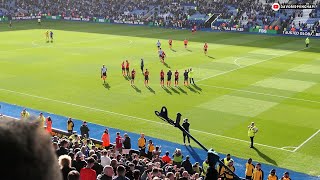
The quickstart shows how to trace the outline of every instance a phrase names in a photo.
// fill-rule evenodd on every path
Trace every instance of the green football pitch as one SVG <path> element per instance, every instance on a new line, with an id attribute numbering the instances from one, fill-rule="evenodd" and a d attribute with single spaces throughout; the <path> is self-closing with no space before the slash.
<path id="1" fill-rule="evenodd" d="M 35 21 L 14 22 L 12 29 L 6 24 L 0 24 L 0 101 L 7 102 L 88 121 L 136 133 L 143 132 L 150 136 L 181 143 L 181 134 L 163 122 L 154 115 L 154 111 L 165 105 L 169 111 L 170 117 L 174 118 L 177 112 L 181 112 L 184 118 L 188 118 L 191 124 L 191 133 L 208 147 L 214 147 L 219 153 L 230 153 L 234 156 L 245 158 L 251 157 L 255 160 L 283 167 L 313 175 L 319 175 L 320 153 L 320 64 L 320 39 L 311 39 L 311 47 L 305 49 L 304 38 L 256 35 L 218 32 L 198 32 L 193 36 L 190 31 L 119 25 L 84 23 L 57 21 L 44 22 L 40 27 Z M 159 82 L 160 69 L 167 70 L 180 71 L 180 88 L 161 88 Z M 121 75 L 121 62 L 128 59 L 132 67 L 137 70 L 136 87 L 131 87 L 129 81 Z M 249 139 L 247 135 L 247 127 L 253 120 L 259 129 L 255 140 L 258 151 L 249 148 Z M 188 68 L 193 68 L 196 85 L 183 86 L 182 77 L 183 71 Z M 145 66 L 150 72 L 150 88 L 146 88 L 143 83 L 144 79 L 140 71 L 140 58 L 145 59 Z M 156 43 L 158 39 L 162 42 L 162 46 L 167 55 L 165 67 L 158 59 Z M 103 63 L 108 67 L 108 85 L 104 86 L 100 77 L 100 69 Z M 45 32 L 48 28 L 54 32 L 54 43 L 45 43 Z M 208 42 L 209 48 L 208 57 L 203 54 L 203 43 Z M 173 50 L 169 50 L 168 43 L 169 38 L 173 38 Z M 185 49 L 182 42 L 186 37 L 189 41 L 189 47 Z"/>

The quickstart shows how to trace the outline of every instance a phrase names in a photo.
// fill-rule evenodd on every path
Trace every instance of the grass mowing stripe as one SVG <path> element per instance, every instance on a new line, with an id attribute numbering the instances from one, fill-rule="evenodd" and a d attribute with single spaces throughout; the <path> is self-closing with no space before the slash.
<path id="1" fill-rule="evenodd" d="M 103 112 L 104 112 L 115 115 L 126 117 L 134 119 L 142 120 L 148 122 L 169 126 L 172 126 L 165 123 L 161 123 L 156 121 L 149 120 L 144 118 L 137 117 L 119 113 L 111 111 L 104 110 L 96 108 L 80 105 L 68 102 L 57 100 L 39 96 L 33 95 L 26 93 L 19 92 L 6 89 L 0 88 L 0 91 L 4 91 L 12 93 L 36 98 L 46 100 L 55 102 L 69 105 L 87 109 Z M 246 143 L 249 144 L 250 142 L 245 140 L 239 139 L 221 135 L 216 134 L 202 131 L 193 129 L 190 130 L 196 132 L 197 132 L 209 135 L 220 137 L 228 139 Z M 293 152 L 293 151 L 282 148 L 276 147 L 258 143 L 255 143 L 255 145 L 266 147 L 270 148 L 284 151 Z"/>

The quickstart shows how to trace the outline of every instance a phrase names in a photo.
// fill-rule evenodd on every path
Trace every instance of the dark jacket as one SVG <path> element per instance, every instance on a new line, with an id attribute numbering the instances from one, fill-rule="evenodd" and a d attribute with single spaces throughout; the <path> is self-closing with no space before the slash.
<path id="1" fill-rule="evenodd" d="M 69 168 L 70 167 L 63 167 L 61 170 L 63 176 L 63 180 L 68 180 L 68 173 L 73 170 L 77 170 L 73 167 Z"/>
<path id="2" fill-rule="evenodd" d="M 97 180 L 112 180 L 112 177 L 110 177 L 104 174 L 100 174 L 99 176 L 98 174 Z"/>
<path id="3" fill-rule="evenodd" d="M 56 153 L 58 157 L 62 155 L 67 155 L 69 153 L 68 149 L 64 148 L 65 147 L 60 147 L 57 151 L 56 149 Z"/>
<path id="4" fill-rule="evenodd" d="M 96 171 L 96 174 L 97 176 L 103 172 L 103 166 L 100 164 L 96 162 L 95 162 L 92 168 L 92 169 Z"/>
<path id="5" fill-rule="evenodd" d="M 189 128 L 190 126 L 189 122 L 184 122 L 182 125 L 183 128 L 188 132 L 189 132 Z"/>
<path id="6" fill-rule="evenodd" d="M 74 165 L 72 166 L 75 167 L 78 172 L 81 172 L 79 171 L 87 165 L 86 161 L 77 160 L 79 161 L 75 161 Z"/>
<path id="7" fill-rule="evenodd" d="M 193 170 L 191 162 L 188 160 L 184 160 L 186 161 L 183 161 L 181 166 L 185 168 L 185 169 L 189 174 L 193 174 Z"/>
<path id="8" fill-rule="evenodd" d="M 87 125 L 81 125 L 80 130 L 82 138 L 83 137 L 85 133 L 86 134 L 88 138 L 89 136 L 89 131 L 90 131 Z"/>
<path id="9" fill-rule="evenodd" d="M 130 137 L 126 137 L 123 143 L 124 149 L 131 149 L 131 142 Z"/>

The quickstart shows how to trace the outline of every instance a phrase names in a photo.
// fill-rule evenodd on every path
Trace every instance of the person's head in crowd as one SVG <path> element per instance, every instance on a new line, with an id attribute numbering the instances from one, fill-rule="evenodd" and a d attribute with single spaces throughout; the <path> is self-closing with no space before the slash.
<path id="1" fill-rule="evenodd" d="M 60 147 L 68 148 L 69 143 L 68 140 L 64 139 L 63 138 L 60 142 Z"/>
<path id="2" fill-rule="evenodd" d="M 72 160 L 70 156 L 66 155 L 62 155 L 58 158 L 59 164 L 61 169 L 65 167 L 67 167 L 71 168 L 71 160 Z"/>
<path id="3" fill-rule="evenodd" d="M 154 176 L 158 176 L 159 174 L 159 169 L 155 167 L 152 169 L 152 174 L 153 178 Z"/>
<path id="4" fill-rule="evenodd" d="M 189 173 L 187 171 L 183 171 L 182 176 L 182 177 L 187 178 L 189 178 Z"/>
<path id="5" fill-rule="evenodd" d="M 86 159 L 87 164 L 87 168 L 92 168 L 93 167 L 95 162 L 94 158 L 90 157 Z"/>
<path id="6" fill-rule="evenodd" d="M 80 175 L 78 171 L 74 170 L 73 170 L 69 172 L 68 175 L 68 180 L 80 180 Z"/>
<path id="7" fill-rule="evenodd" d="M 118 162 L 116 159 L 112 159 L 110 164 L 114 169 L 117 168 Z"/>
<path id="8" fill-rule="evenodd" d="M 89 153 L 89 157 L 95 154 L 95 151 L 94 150 L 90 150 Z"/>
<path id="9" fill-rule="evenodd" d="M 234 162 L 233 160 L 230 160 L 228 164 L 229 167 L 232 167 Z"/>
<path id="10" fill-rule="evenodd" d="M 98 156 L 95 154 L 93 154 L 89 157 L 92 157 L 96 162 L 98 160 Z"/>
<path id="11" fill-rule="evenodd" d="M 286 178 L 289 178 L 289 172 L 285 172 L 283 176 Z"/>
<path id="12" fill-rule="evenodd" d="M 75 154 L 80 151 L 82 150 L 79 148 L 75 148 L 74 151 Z"/>
<path id="13" fill-rule="evenodd" d="M 228 153 L 226 157 L 228 161 L 231 159 L 231 155 L 229 154 Z"/>
<path id="14" fill-rule="evenodd" d="M 74 152 L 69 152 L 68 155 L 71 159 L 72 160 L 74 160 L 75 155 Z"/>
<path id="15" fill-rule="evenodd" d="M 84 160 L 84 156 L 85 157 L 83 153 L 80 151 L 79 150 L 76 154 L 76 161 L 80 161 Z"/>
<path id="16" fill-rule="evenodd" d="M 247 162 L 250 164 L 252 163 L 252 158 L 249 158 Z"/>
<path id="17" fill-rule="evenodd" d="M 143 138 L 145 137 L 144 133 L 141 133 L 140 137 Z"/>
<path id="18" fill-rule="evenodd" d="M 117 176 L 124 177 L 125 176 L 126 170 L 124 166 L 123 165 L 119 165 L 117 168 Z"/>
<path id="19" fill-rule="evenodd" d="M 136 166 L 132 163 L 129 163 L 128 166 L 130 170 L 130 171 L 134 171 L 135 167 Z"/>
<path id="20" fill-rule="evenodd" d="M 133 176 L 134 180 L 140 180 L 140 170 L 137 169 L 133 171 Z"/>
<path id="21" fill-rule="evenodd" d="M 103 172 L 106 176 L 111 177 L 115 176 L 114 175 L 114 171 L 112 166 L 108 165 L 107 165 L 103 168 Z"/>
<path id="22" fill-rule="evenodd" d="M 169 172 L 166 174 L 166 178 L 168 178 L 170 180 L 175 180 L 175 177 L 173 172 Z"/>
<path id="23" fill-rule="evenodd" d="M 261 164 L 259 163 L 256 164 L 256 169 L 259 170 L 261 169 Z"/>
<path id="24" fill-rule="evenodd" d="M 53 142 L 52 145 L 54 150 L 57 150 L 59 147 L 57 142 Z"/>
<path id="25" fill-rule="evenodd" d="M 170 152 L 169 154 L 169 151 L 166 151 L 165 155 L 168 156 L 169 156 Z"/>
<path id="26" fill-rule="evenodd" d="M 5 163 L 5 170 L 2 171 L 1 175 L 1 179 L 21 179 L 44 180 L 52 180 L 52 177 L 55 177 L 55 180 L 61 180 L 62 176 L 59 167 L 56 154 L 55 154 L 51 144 L 52 144 L 51 138 L 49 136 L 43 129 L 38 128 L 38 125 L 20 121 L 8 121 L 0 123 L 0 142 L 3 146 L 0 148 L 0 152 L 3 156 L 1 158 L 2 162 Z M 15 155 L 8 155 L 8 152 Z"/>

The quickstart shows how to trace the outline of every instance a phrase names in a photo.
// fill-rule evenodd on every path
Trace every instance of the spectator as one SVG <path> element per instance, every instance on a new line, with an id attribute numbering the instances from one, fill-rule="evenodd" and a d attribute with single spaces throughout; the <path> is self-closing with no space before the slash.
<path id="1" fill-rule="evenodd" d="M 169 153 L 167 150 L 164 156 L 162 156 L 162 159 L 163 163 L 168 164 L 166 163 L 171 163 L 171 159 L 169 155 Z"/>
<path id="2" fill-rule="evenodd" d="M 180 177 L 179 180 L 189 180 L 189 175 L 187 171 L 183 171 L 181 179 Z"/>
<path id="3" fill-rule="evenodd" d="M 280 179 L 283 180 L 291 180 L 290 175 L 289 177 L 289 172 L 285 172 L 282 178 Z"/>
<path id="4" fill-rule="evenodd" d="M 187 159 L 183 161 L 181 166 L 185 168 L 184 169 L 190 174 L 193 174 L 193 170 L 192 165 L 190 161 L 190 158 L 187 154 L 186 158 Z"/>
<path id="5" fill-rule="evenodd" d="M 116 180 L 131 180 L 129 178 L 125 176 L 126 171 L 124 166 L 120 165 L 117 167 L 117 176 L 113 179 Z"/>
<path id="6" fill-rule="evenodd" d="M 153 140 L 149 140 L 148 147 L 148 152 L 147 157 L 150 159 L 152 159 L 152 153 L 154 149 L 155 151 L 155 147 L 152 141 Z"/>
<path id="7" fill-rule="evenodd" d="M 51 134 L 52 132 L 52 121 L 50 116 L 49 115 L 46 119 L 46 131 Z"/>
<path id="8" fill-rule="evenodd" d="M 266 180 L 278 180 L 278 176 L 276 174 L 276 170 L 274 169 L 273 168 L 270 172 L 269 176 L 268 174 L 268 179 Z"/>
<path id="9" fill-rule="evenodd" d="M 131 180 L 135 179 L 134 178 L 133 172 L 135 169 L 135 165 L 133 163 L 129 163 L 128 166 L 125 176 L 129 178 Z"/>
<path id="10" fill-rule="evenodd" d="M 259 163 L 257 163 L 252 175 L 252 180 L 260 180 L 264 178 L 264 173 L 261 168 L 261 164 Z"/>
<path id="11" fill-rule="evenodd" d="M 105 130 L 101 138 L 103 143 L 102 142 L 102 146 L 106 149 L 109 149 L 110 145 L 110 137 L 108 129 L 105 129 Z"/>
<path id="12" fill-rule="evenodd" d="M 153 157 L 157 156 L 160 157 L 161 152 L 161 148 L 160 150 L 161 146 L 157 146 L 156 145 L 155 150 L 152 151 L 152 155 Z"/>
<path id="13" fill-rule="evenodd" d="M 182 149 L 176 149 L 173 156 L 173 165 L 176 165 L 179 169 L 181 167 L 182 159 L 183 161 L 183 156 L 181 150 Z"/>
<path id="14" fill-rule="evenodd" d="M 74 164 L 73 167 L 75 167 L 78 172 L 87 165 L 86 161 L 84 161 L 84 154 L 80 151 L 76 153 L 76 159 Z"/>
<path id="15" fill-rule="evenodd" d="M 68 175 L 70 171 L 77 170 L 73 167 L 71 167 L 71 157 L 67 155 L 63 155 L 59 157 L 59 163 L 63 178 L 63 180 L 68 180 Z"/>
<path id="16" fill-rule="evenodd" d="M 184 119 L 184 121 L 182 125 L 183 128 L 188 132 L 189 132 L 189 129 L 190 125 L 188 121 L 188 119 Z M 183 133 L 183 141 L 185 146 L 186 144 L 185 139 L 186 141 L 186 136 L 187 136 L 188 142 L 190 146 L 190 139 L 189 135 L 188 137 L 186 133 Z"/>
<path id="17" fill-rule="evenodd" d="M 166 175 L 166 178 L 169 180 L 175 180 L 175 178 L 174 173 L 170 172 L 169 171 Z"/>
<path id="18" fill-rule="evenodd" d="M 202 170 L 199 164 L 199 162 L 196 162 L 193 166 L 192 170 L 193 169 L 192 173 L 193 172 L 194 173 L 198 173 L 200 175 L 202 172 Z"/>
<path id="19" fill-rule="evenodd" d="M 131 140 L 127 133 L 125 133 L 124 136 L 123 146 L 124 148 L 122 152 L 124 155 L 129 155 L 131 150 Z"/>
<path id="20" fill-rule="evenodd" d="M 254 170 L 254 165 L 252 164 L 252 160 L 253 159 L 249 158 L 246 164 L 246 172 L 245 170 L 246 179 L 250 179 L 251 180 L 252 179 L 252 175 Z"/>
<path id="21" fill-rule="evenodd" d="M 87 160 L 87 166 L 81 169 L 80 172 L 80 179 L 83 180 L 96 180 L 96 171 L 91 168 L 95 165 L 94 164 L 95 160 L 91 157 L 90 156 Z"/>
<path id="22" fill-rule="evenodd" d="M 146 144 L 146 139 L 143 133 L 141 133 L 141 135 L 139 139 L 138 140 L 138 144 L 140 155 L 141 156 L 145 156 L 146 152 L 145 154 Z"/>
<path id="23" fill-rule="evenodd" d="M 70 171 L 68 175 L 68 180 L 80 180 L 80 175 L 78 171 L 72 170 L 74 171 Z"/>
<path id="24" fill-rule="evenodd" d="M 223 178 L 230 180 L 234 179 L 233 178 L 233 174 L 235 171 L 235 167 L 233 165 L 233 160 L 230 160 L 227 166 L 231 171 L 230 172 L 227 168 L 226 169 L 223 165 L 220 172 L 220 177 Z"/>
<path id="25" fill-rule="evenodd" d="M 133 180 L 140 180 L 140 171 L 136 169 L 136 170 L 133 171 Z"/>
<path id="26" fill-rule="evenodd" d="M 110 165 L 106 165 L 103 169 L 103 173 L 99 175 L 98 174 L 97 180 L 112 180 L 114 174 L 114 170 L 113 169 Z"/>
<path id="27" fill-rule="evenodd" d="M 104 167 L 111 164 L 111 160 L 108 154 L 107 150 L 104 149 L 102 152 L 101 161 L 101 165 Z"/>
<path id="28" fill-rule="evenodd" d="M 104 168 L 102 165 L 97 162 L 98 158 L 99 157 L 95 154 L 94 154 L 89 157 L 91 157 L 95 160 L 94 164 L 92 168 L 94 170 L 95 170 L 97 176 L 103 172 L 103 168 Z"/>
<path id="29" fill-rule="evenodd" d="M 66 139 L 62 139 L 60 142 L 60 147 L 56 152 L 56 153 L 58 157 L 62 155 L 67 155 L 69 152 L 69 150 L 67 149 L 69 145 L 69 143 Z"/>
<path id="30" fill-rule="evenodd" d="M 7 180 L 12 179 L 19 179 L 42 180 L 52 180 L 52 176 L 56 180 L 62 180 L 62 175 L 58 163 L 57 158 L 55 154 L 51 145 L 51 141 L 47 133 L 40 129 L 36 125 L 21 121 L 7 121 L 0 124 L 0 142 L 3 146 L 2 145 L 0 149 L 0 153 L 3 155 L 1 159 L 4 164 L 3 169 L 4 168 L 1 172 L 1 179 Z"/>
<path id="31" fill-rule="evenodd" d="M 69 116 L 67 123 L 67 130 L 70 134 L 74 134 L 73 133 L 74 124 L 71 118 Z"/>
<path id="32" fill-rule="evenodd" d="M 202 166 L 203 171 L 203 175 L 206 176 L 208 168 L 209 168 L 209 162 L 207 158 L 203 163 Z"/>
<path id="33" fill-rule="evenodd" d="M 87 125 L 87 123 L 88 122 L 84 121 L 80 128 L 80 130 L 82 138 L 85 138 L 83 137 L 89 138 L 89 131 L 90 131 Z"/>
<path id="34" fill-rule="evenodd" d="M 20 114 L 21 121 L 22 120 L 26 120 L 30 117 L 30 113 L 25 109 L 23 109 L 23 110 Z"/>
<path id="35" fill-rule="evenodd" d="M 120 132 L 117 132 L 116 135 L 116 142 L 115 149 L 116 155 L 118 155 L 122 153 L 122 140 L 123 142 L 121 135 L 120 137 Z"/>
<path id="36" fill-rule="evenodd" d="M 43 114 L 42 112 L 41 112 L 38 117 L 37 120 L 38 123 L 39 121 L 39 125 L 42 129 L 44 126 L 44 124 L 46 119 Z"/>

